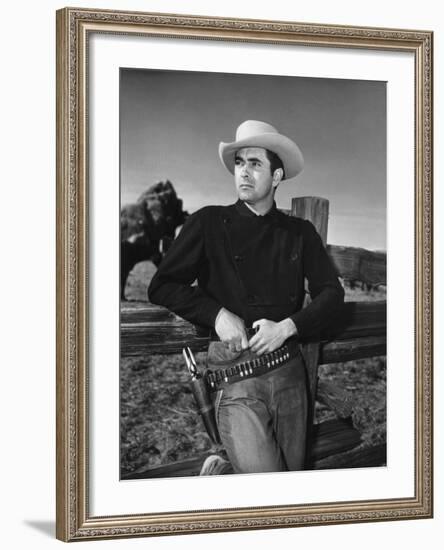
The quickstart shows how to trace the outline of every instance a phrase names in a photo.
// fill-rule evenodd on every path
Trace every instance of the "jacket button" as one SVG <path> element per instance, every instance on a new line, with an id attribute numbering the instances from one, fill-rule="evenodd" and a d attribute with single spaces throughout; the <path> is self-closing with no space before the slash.
<path id="1" fill-rule="evenodd" d="M 247 296 L 247 302 L 248 304 L 252 304 L 256 301 L 257 297 L 254 295 L 252 294 Z"/>
<path id="2" fill-rule="evenodd" d="M 239 255 L 235 255 L 234 258 L 236 262 L 239 262 L 243 260 L 243 256 Z"/>
<path id="3" fill-rule="evenodd" d="M 293 293 L 291 294 L 290 295 L 290 301 L 292 302 L 296 302 L 297 300 L 297 295 Z"/>

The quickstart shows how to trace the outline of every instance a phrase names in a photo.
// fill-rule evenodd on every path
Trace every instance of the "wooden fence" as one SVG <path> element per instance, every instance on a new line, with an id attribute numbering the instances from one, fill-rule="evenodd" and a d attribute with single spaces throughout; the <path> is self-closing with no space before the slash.
<path id="1" fill-rule="evenodd" d="M 370 302 L 346 302 L 340 315 L 328 333 L 323 334 L 320 342 L 303 342 L 303 351 L 308 369 L 313 405 L 316 400 L 326 405 L 336 413 L 337 420 L 331 420 L 312 426 L 309 442 L 308 468 L 358 467 L 384 465 L 386 457 L 385 445 L 355 450 L 361 441 L 361 435 L 351 422 L 353 412 L 349 394 L 326 380 L 318 379 L 318 365 L 336 363 L 382 355 L 386 355 L 386 301 Z M 179 354 L 184 346 L 189 346 L 195 352 L 207 350 L 209 336 L 164 308 L 149 304 L 122 304 L 120 341 L 122 357 L 150 354 Z M 371 252 L 364 249 L 329 245 L 327 249 L 341 279 L 352 281 L 359 281 L 367 285 L 386 285 L 386 255 L 382 252 Z M 328 214 L 328 200 L 311 197 L 303 197 L 292 200 L 292 209 L 286 213 L 312 221 L 325 243 L 327 234 Z M 192 475 L 197 473 L 206 456 L 202 455 L 189 460 L 149 469 L 144 467 L 128 475 L 124 479 Z"/>

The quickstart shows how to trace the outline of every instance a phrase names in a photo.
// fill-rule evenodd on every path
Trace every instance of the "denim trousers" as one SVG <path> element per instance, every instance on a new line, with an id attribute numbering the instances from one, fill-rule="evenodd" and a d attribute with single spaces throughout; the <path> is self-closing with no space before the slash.
<path id="1" fill-rule="evenodd" d="M 304 468 L 307 415 L 307 388 L 305 368 L 299 354 L 277 369 L 259 376 L 242 380 L 226 386 L 215 394 L 214 402 L 217 425 L 221 439 L 235 473 L 250 473 L 292 471 Z"/>

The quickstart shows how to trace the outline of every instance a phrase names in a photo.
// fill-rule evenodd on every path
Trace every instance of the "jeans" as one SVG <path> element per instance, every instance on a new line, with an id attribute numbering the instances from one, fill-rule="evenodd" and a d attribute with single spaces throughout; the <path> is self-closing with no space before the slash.
<path id="1" fill-rule="evenodd" d="M 257 377 L 245 379 L 225 387 L 217 392 L 214 399 L 216 418 L 221 439 L 235 473 L 275 472 L 302 469 L 304 465 L 307 416 L 307 390 L 305 369 L 300 356 L 296 356 L 280 368 Z"/>

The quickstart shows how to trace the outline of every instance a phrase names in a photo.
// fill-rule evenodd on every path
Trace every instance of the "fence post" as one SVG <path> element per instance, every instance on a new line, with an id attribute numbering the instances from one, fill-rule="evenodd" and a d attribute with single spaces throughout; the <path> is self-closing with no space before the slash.
<path id="1" fill-rule="evenodd" d="M 327 239 L 329 208 L 329 200 L 317 197 L 298 197 L 292 199 L 291 215 L 308 220 L 313 224 L 320 236 L 325 247 Z M 313 424 L 316 399 L 318 372 L 318 368 L 320 352 L 320 343 L 311 343 L 303 346 L 303 353 L 305 360 L 310 389 L 310 396 L 309 403 L 311 407 L 308 413 L 308 429 L 307 440 L 308 460 L 309 457 L 311 429 Z M 309 303 L 310 298 L 307 292 L 304 307 Z"/>
<path id="2" fill-rule="evenodd" d="M 292 199 L 291 215 L 297 217 L 308 220 L 314 225 L 321 238 L 324 245 L 326 245 L 328 228 L 329 206 L 329 200 L 317 197 L 298 197 Z"/>

